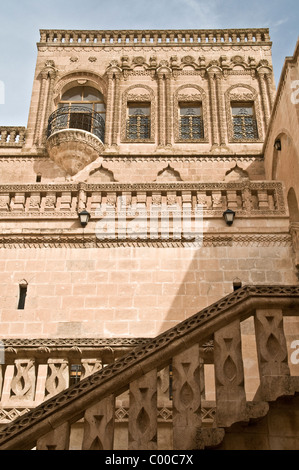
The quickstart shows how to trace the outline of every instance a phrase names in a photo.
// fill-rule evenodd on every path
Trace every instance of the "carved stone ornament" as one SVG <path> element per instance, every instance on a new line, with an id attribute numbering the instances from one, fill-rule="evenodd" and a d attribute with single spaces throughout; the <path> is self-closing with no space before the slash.
<path id="1" fill-rule="evenodd" d="M 100 156 L 104 149 L 104 145 L 100 139 L 88 132 L 81 130 L 69 129 L 57 132 L 50 137 L 47 142 L 47 148 L 49 155 L 52 160 L 66 171 L 69 175 L 73 176 L 95 160 Z"/>

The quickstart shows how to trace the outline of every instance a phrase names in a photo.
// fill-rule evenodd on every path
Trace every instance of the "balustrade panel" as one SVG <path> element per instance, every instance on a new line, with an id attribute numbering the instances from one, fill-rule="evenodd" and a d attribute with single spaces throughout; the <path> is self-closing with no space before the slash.
<path id="1" fill-rule="evenodd" d="M 157 370 L 155 369 L 130 384 L 130 396 L 129 419 L 128 431 L 129 433 L 129 450 L 157 450 Z"/>
<path id="2" fill-rule="evenodd" d="M 201 386 L 200 382 L 201 368 L 200 360 L 199 345 L 197 344 L 174 357 L 172 362 L 173 376 L 173 443 L 174 449 L 188 450 L 194 448 L 197 428 L 201 426 Z"/>
<path id="3" fill-rule="evenodd" d="M 69 387 L 69 367 L 67 359 L 48 359 L 48 375 L 46 381 L 45 387 L 46 399 L 50 398 L 64 390 Z"/>
<path id="4" fill-rule="evenodd" d="M 244 386 L 244 371 L 241 344 L 240 320 L 236 320 L 229 325 L 218 330 L 214 335 L 214 354 L 215 376 L 217 416 L 217 426 L 229 426 L 235 422 L 239 421 L 245 418 L 246 414 L 246 396 Z"/>
<path id="5" fill-rule="evenodd" d="M 83 439 L 82 450 L 113 450 L 114 434 L 115 401 L 114 395 L 112 395 L 86 410 L 84 417 L 84 435 Z"/>
<path id="6" fill-rule="evenodd" d="M 39 450 L 69 450 L 70 432 L 70 426 L 67 421 L 60 426 L 39 439 L 38 438 L 36 449 Z"/>
<path id="7" fill-rule="evenodd" d="M 291 388 L 290 371 L 288 364 L 288 354 L 286 340 L 283 328 L 283 317 L 282 310 L 278 309 L 272 309 L 262 310 L 256 310 L 255 317 L 255 326 L 257 350 L 259 370 L 261 383 L 260 387 L 259 394 L 264 400 L 274 400 L 279 396 L 289 393 Z"/>

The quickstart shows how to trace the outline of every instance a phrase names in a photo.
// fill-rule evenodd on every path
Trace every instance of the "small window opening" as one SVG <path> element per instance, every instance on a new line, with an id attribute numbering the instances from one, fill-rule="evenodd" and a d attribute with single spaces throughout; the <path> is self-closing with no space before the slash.
<path id="1" fill-rule="evenodd" d="M 235 291 L 241 288 L 242 287 L 242 283 L 240 279 L 237 278 L 233 280 L 233 290 Z"/>
<path id="2" fill-rule="evenodd" d="M 72 364 L 70 368 L 70 386 L 71 386 L 78 383 L 80 381 L 81 377 L 82 369 L 80 364 Z"/>
<path id="3" fill-rule="evenodd" d="M 36 182 L 39 183 L 41 182 L 41 174 L 37 174 L 36 177 Z"/>
<path id="4" fill-rule="evenodd" d="M 27 281 L 22 281 L 19 285 L 19 296 L 18 309 L 24 309 L 25 307 L 25 302 L 27 293 L 27 289 L 28 285 Z"/>

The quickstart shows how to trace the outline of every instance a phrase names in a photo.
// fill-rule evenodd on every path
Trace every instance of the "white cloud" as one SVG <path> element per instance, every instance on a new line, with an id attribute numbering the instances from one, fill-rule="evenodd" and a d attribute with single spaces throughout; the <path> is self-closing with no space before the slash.
<path id="1" fill-rule="evenodd" d="M 188 14 L 192 15 L 192 22 L 198 22 L 198 29 L 207 28 L 214 28 L 218 26 L 216 24 L 219 17 L 217 10 L 217 6 L 218 0 L 211 0 L 208 2 L 204 0 L 179 0 L 178 4 L 180 5 L 180 8 L 184 7 L 193 11 Z"/>

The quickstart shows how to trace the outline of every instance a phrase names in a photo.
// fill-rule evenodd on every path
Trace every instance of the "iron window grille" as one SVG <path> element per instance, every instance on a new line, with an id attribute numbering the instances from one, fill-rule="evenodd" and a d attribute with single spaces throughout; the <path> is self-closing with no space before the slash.
<path id="1" fill-rule="evenodd" d="M 72 364 L 70 368 L 70 386 L 71 386 L 77 383 L 81 380 L 82 368 L 80 364 Z"/>
<path id="2" fill-rule="evenodd" d="M 256 119 L 254 115 L 253 105 L 243 104 L 237 104 L 232 106 L 233 130 L 233 136 L 235 140 L 254 140 L 258 139 L 258 132 L 257 123 Z"/>
<path id="3" fill-rule="evenodd" d="M 189 141 L 203 139 L 204 137 L 204 131 L 203 120 L 201 114 L 201 107 L 196 105 L 194 106 L 180 106 L 180 124 L 179 129 L 180 139 Z"/>
<path id="4" fill-rule="evenodd" d="M 127 139 L 135 141 L 146 140 L 150 139 L 150 133 L 151 129 L 150 122 L 150 116 L 149 114 L 150 110 L 149 106 L 135 107 L 129 107 L 129 112 L 127 122 Z"/>

